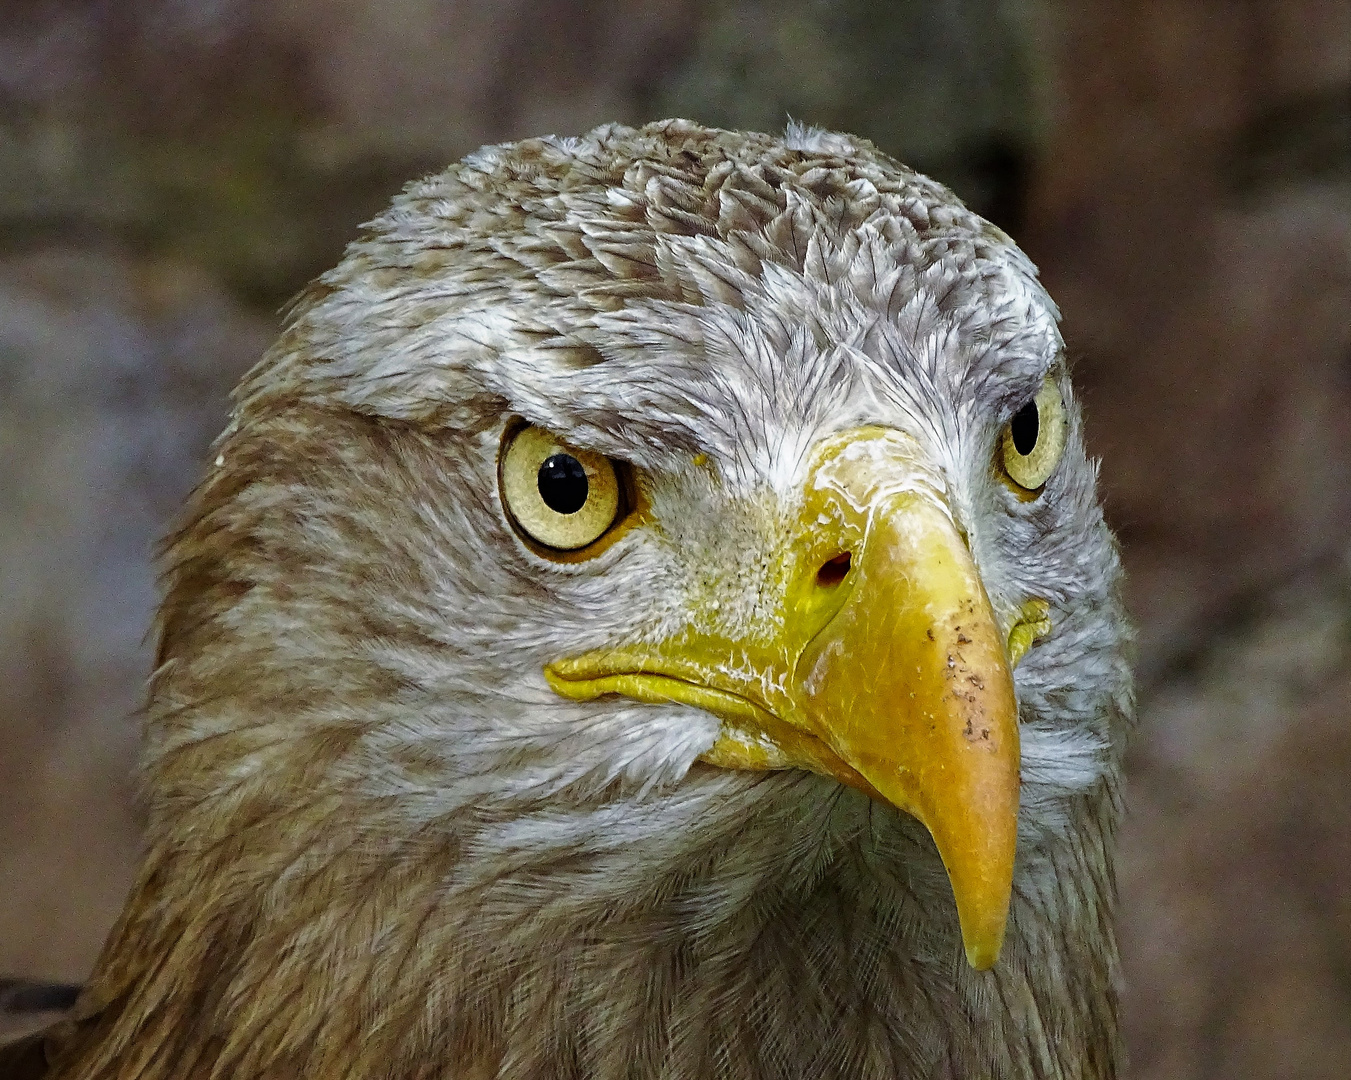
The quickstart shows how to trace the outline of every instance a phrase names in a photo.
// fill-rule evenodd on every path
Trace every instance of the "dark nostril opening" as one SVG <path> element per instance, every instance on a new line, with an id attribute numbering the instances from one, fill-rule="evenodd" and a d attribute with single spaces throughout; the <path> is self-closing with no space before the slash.
<path id="1" fill-rule="evenodd" d="M 817 585 L 824 587 L 829 587 L 837 585 L 848 575 L 851 565 L 851 553 L 843 552 L 824 563 L 819 570 L 817 576 Z"/>

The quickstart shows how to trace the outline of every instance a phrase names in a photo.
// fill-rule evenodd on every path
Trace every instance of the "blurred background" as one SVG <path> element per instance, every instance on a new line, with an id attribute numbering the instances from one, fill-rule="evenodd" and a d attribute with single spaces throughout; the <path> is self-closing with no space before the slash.
<path id="1" fill-rule="evenodd" d="M 341 254 L 343 242 L 407 180 L 441 167 L 482 143 L 678 114 L 725 126 L 780 129 L 788 117 L 858 133 L 948 184 L 1027 248 L 1062 307 L 1111 519 L 1124 545 L 1140 636 L 1141 725 L 1133 749 L 1120 878 L 1132 1074 L 1139 1079 L 1351 1077 L 1351 4 L 1346 0 L 727 0 L 4 0 L 0 7 L 0 973 L 81 980 L 129 888 L 139 839 L 133 775 L 154 581 L 150 553 L 224 423 L 229 388 L 276 334 L 278 305 Z"/>

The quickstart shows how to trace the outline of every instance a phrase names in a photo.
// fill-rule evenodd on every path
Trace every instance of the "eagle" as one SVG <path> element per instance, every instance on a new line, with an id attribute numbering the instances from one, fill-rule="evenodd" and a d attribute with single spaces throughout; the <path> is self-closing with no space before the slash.
<path id="1" fill-rule="evenodd" d="M 490 146 L 407 188 L 287 310 L 280 338 L 236 388 L 229 424 L 161 554 L 163 593 L 144 723 L 145 853 L 127 904 L 71 1014 L 8 1051 L 11 1071 L 52 1080 L 692 1078 L 1110 1078 L 1121 1069 L 1112 859 L 1133 693 L 1119 556 L 1100 507 L 1054 305 L 1021 249 L 947 190 L 855 137 L 794 125 L 778 137 L 669 121 Z"/>

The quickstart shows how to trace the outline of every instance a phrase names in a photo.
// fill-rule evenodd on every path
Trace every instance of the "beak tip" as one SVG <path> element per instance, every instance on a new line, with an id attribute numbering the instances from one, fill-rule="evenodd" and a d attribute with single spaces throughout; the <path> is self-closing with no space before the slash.
<path id="1" fill-rule="evenodd" d="M 1009 911 L 1010 888 L 1000 890 L 1002 902 L 996 901 L 995 896 L 975 894 L 968 890 L 953 888 L 957 901 L 959 925 L 966 958 L 973 969 L 980 971 L 989 970 L 999 959 L 1006 934 Z"/>
<path id="2" fill-rule="evenodd" d="M 966 957 L 970 966 L 974 969 L 980 971 L 989 970 L 997 961 L 1001 951 L 1002 941 L 965 942 Z"/>

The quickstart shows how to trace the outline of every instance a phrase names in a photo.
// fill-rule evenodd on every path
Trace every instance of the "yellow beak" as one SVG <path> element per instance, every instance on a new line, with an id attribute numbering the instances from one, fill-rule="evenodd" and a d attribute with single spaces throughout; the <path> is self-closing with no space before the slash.
<path id="1" fill-rule="evenodd" d="M 1007 917 L 1016 845 L 1019 795 L 1019 741 L 1008 637 L 1000 632 L 977 570 L 944 502 L 941 478 L 925 464 L 914 440 L 894 431 L 870 428 L 835 435 L 818 446 L 804 488 L 791 543 L 776 584 L 779 612 L 764 628 L 727 635 L 705 619 L 667 641 L 635 648 L 603 650 L 551 663 L 544 673 L 557 693 L 579 701 L 614 692 L 646 701 L 678 701 L 708 709 L 723 720 L 720 736 L 703 758 L 716 765 L 746 769 L 806 768 L 835 778 L 915 816 L 930 832 L 950 877 L 968 961 L 978 969 L 990 968 L 999 955 Z"/>

